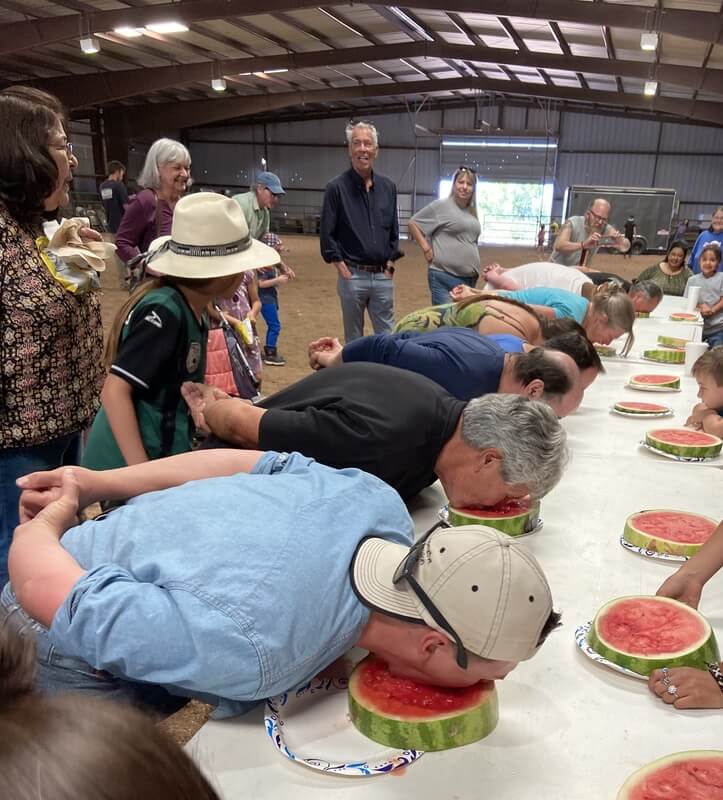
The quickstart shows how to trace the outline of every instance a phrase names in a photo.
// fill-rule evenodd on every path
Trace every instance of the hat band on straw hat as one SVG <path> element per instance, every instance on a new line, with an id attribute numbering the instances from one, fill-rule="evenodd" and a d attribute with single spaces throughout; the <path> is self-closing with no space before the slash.
<path id="1" fill-rule="evenodd" d="M 165 242 L 156 250 L 149 254 L 147 261 L 148 262 L 169 250 L 175 254 L 187 257 L 221 257 L 233 255 L 247 250 L 252 244 L 252 238 L 248 235 L 241 239 L 222 245 L 192 245 L 180 243 L 170 239 Z"/>

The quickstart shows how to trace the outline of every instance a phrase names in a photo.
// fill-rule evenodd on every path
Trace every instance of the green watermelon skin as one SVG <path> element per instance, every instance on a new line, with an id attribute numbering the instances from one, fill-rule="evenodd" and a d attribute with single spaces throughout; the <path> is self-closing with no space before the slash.
<path id="1" fill-rule="evenodd" d="M 720 777 L 723 772 L 723 751 L 690 751 L 671 754 L 645 765 L 629 776 L 619 791 L 616 800 L 639 800 L 646 797 L 660 797 L 685 799 L 693 796 L 701 798 L 706 797 L 708 791 L 715 791 L 720 785 Z M 679 793 L 673 794 L 674 789 L 671 784 L 677 783 L 674 774 L 678 769 L 684 770 L 682 780 L 675 789 Z"/>
<path id="2" fill-rule="evenodd" d="M 649 318 L 650 316 L 650 312 L 647 312 L 640 311 L 636 312 L 636 317 L 639 318 Z"/>
<path id="3" fill-rule="evenodd" d="M 656 552 L 689 557 L 693 555 L 701 548 L 703 543 L 685 543 L 662 537 L 640 530 L 635 527 L 636 520 L 643 514 L 660 514 L 664 513 L 679 514 L 683 517 L 692 517 L 707 521 L 710 525 L 711 531 L 715 530 L 717 523 L 712 519 L 688 512 L 680 512 L 669 509 L 654 509 L 634 513 L 626 520 L 623 537 L 630 543 L 644 549 Z"/>
<path id="4" fill-rule="evenodd" d="M 651 360 L 663 363 L 671 363 L 680 364 L 684 363 L 685 357 L 685 352 L 683 351 L 673 349 L 667 350 L 662 350 L 656 349 L 654 350 L 647 350 L 642 353 L 644 357 Z"/>
<path id="5" fill-rule="evenodd" d="M 489 735 L 498 724 L 498 701 L 494 683 L 489 682 L 479 694 L 479 698 L 467 708 L 422 718 L 411 715 L 405 718 L 399 713 L 387 714 L 382 707 L 383 700 L 377 701 L 366 693 L 361 677 L 362 671 L 376 662 L 375 656 L 368 656 L 355 669 L 349 681 L 349 712 L 352 723 L 363 734 L 375 742 L 398 749 L 409 749 L 427 751 L 436 751 L 450 749 L 475 742 Z"/>
<path id="6" fill-rule="evenodd" d="M 449 523 L 454 526 L 476 524 L 492 527 L 510 536 L 519 536 L 531 532 L 539 522 L 540 510 L 540 504 L 539 500 L 530 501 L 529 510 L 521 509 L 519 513 L 502 516 L 484 514 L 486 509 L 456 509 L 450 506 L 448 512 Z"/>
<path id="7" fill-rule="evenodd" d="M 667 347 L 671 347 L 679 349 L 684 349 L 689 340 L 682 338 L 660 335 L 659 335 L 657 339 L 658 343 L 662 345 Z"/>
<path id="8" fill-rule="evenodd" d="M 681 457 L 700 458 L 711 458 L 717 456 L 721 451 L 723 444 L 718 437 L 698 431 L 692 431 L 685 429 L 657 429 L 646 433 L 646 444 L 662 452 Z M 709 438 L 710 444 L 693 444 L 677 443 L 665 440 L 665 433 L 681 436 L 688 433 L 690 438 L 696 436 Z"/>
<path id="9" fill-rule="evenodd" d="M 655 670 L 664 667 L 691 667 L 707 670 L 707 664 L 719 662 L 720 658 L 718 646 L 715 635 L 706 620 L 695 610 L 677 601 L 667 598 L 635 597 L 621 597 L 608 603 L 597 613 L 588 633 L 588 643 L 593 650 L 611 662 L 643 676 L 648 676 Z M 613 605 L 630 600 L 656 601 L 675 604 L 687 612 L 701 618 L 708 635 L 684 652 L 663 654 L 659 656 L 637 655 L 619 650 L 602 639 L 599 630 L 600 621 Z"/>
<path id="10" fill-rule="evenodd" d="M 680 388 L 680 378 L 673 376 L 665 376 L 670 379 L 663 381 L 655 382 L 648 380 L 641 379 L 647 376 L 637 375 L 639 376 L 633 376 L 630 380 L 631 385 L 638 386 L 653 387 L 675 389 Z"/>

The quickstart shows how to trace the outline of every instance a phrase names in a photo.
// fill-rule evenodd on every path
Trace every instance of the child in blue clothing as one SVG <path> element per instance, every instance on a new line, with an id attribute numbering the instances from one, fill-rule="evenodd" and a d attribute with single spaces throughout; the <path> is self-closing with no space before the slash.
<path id="1" fill-rule="evenodd" d="M 281 262 L 278 266 L 270 266 L 258 271 L 258 278 L 259 296 L 261 303 L 261 313 L 267 326 L 266 340 L 263 359 L 265 364 L 273 366 L 284 366 L 287 361 L 278 353 L 277 344 L 281 329 L 281 324 L 278 313 L 278 287 L 287 283 L 296 277 L 293 270 Z M 281 253 L 283 248 L 282 239 L 277 235 L 270 232 L 261 236 L 261 241 Z"/>
<path id="2" fill-rule="evenodd" d="M 712 347 L 723 344 L 723 274 L 719 270 L 721 259 L 721 248 L 716 244 L 708 244 L 702 248 L 699 259 L 700 273 L 694 275 L 688 279 L 685 290 L 686 298 L 692 287 L 701 287 L 701 292 L 697 309 L 704 318 L 703 339 Z"/>

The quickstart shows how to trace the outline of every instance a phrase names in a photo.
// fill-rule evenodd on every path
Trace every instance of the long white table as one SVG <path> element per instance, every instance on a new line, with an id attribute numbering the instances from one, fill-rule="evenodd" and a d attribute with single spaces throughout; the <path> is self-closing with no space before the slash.
<path id="1" fill-rule="evenodd" d="M 682 425 L 695 399 L 695 381 L 684 377 L 680 394 L 644 394 L 623 389 L 624 382 L 633 372 L 662 371 L 655 366 L 608 360 L 608 374 L 599 378 L 587 392 L 581 409 L 565 421 L 573 456 L 561 484 L 542 501 L 543 530 L 523 540 L 540 560 L 549 579 L 557 609 L 563 612 L 564 627 L 553 633 L 535 658 L 522 664 L 498 685 L 501 721 L 495 731 L 484 741 L 448 752 L 426 754 L 400 777 L 348 778 L 321 774 L 289 761 L 277 753 L 265 734 L 261 707 L 242 718 L 205 724 L 187 747 L 226 800 L 254 798 L 293 798 L 297 800 L 416 797 L 420 800 L 532 800 L 613 800 L 624 779 L 639 766 L 665 754 L 688 749 L 720 749 L 723 745 L 723 712 L 676 711 L 650 694 L 644 683 L 607 670 L 585 659 L 574 643 L 574 628 L 590 620 L 600 605 L 617 596 L 652 593 L 676 567 L 666 562 L 650 560 L 623 550 L 618 541 L 627 515 L 643 508 L 667 507 L 700 512 L 717 519 L 723 518 L 721 472 L 706 466 L 678 464 L 641 452 L 635 444 L 650 424 Z M 629 420 L 609 414 L 609 405 L 623 397 L 658 400 L 674 407 L 677 417 L 652 421 Z M 409 504 L 419 533 L 435 520 L 444 497 L 437 483 Z M 701 607 L 723 642 L 723 575 L 718 575 L 706 586 Z M 640 322 L 657 336 L 654 318 Z M 669 326 L 659 319 L 657 333 Z"/>

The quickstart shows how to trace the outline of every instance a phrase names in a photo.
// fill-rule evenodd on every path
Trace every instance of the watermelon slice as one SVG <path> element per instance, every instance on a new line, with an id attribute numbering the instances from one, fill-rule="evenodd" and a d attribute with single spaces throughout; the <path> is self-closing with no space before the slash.
<path id="1" fill-rule="evenodd" d="M 646 442 L 649 446 L 662 452 L 682 457 L 701 458 L 712 458 L 719 454 L 723 445 L 723 441 L 716 436 L 700 431 L 696 431 L 686 428 L 673 428 L 669 429 L 656 429 L 646 433 Z"/>
<path id="2" fill-rule="evenodd" d="M 641 311 L 637 311 L 636 313 L 636 317 L 639 318 L 649 318 L 650 316 L 650 312 Z"/>
<path id="3" fill-rule="evenodd" d="M 685 357 L 685 350 L 671 349 L 664 350 L 658 349 L 653 350 L 645 350 L 643 353 L 643 357 L 647 359 L 664 363 L 673 363 L 680 364 L 684 363 Z"/>
<path id="4" fill-rule="evenodd" d="M 723 800 L 723 751 L 707 750 L 681 752 L 666 756 L 640 768 L 625 781 L 617 796 L 617 800 Z"/>
<path id="5" fill-rule="evenodd" d="M 630 385 L 635 386 L 674 389 L 680 388 L 680 378 L 672 375 L 656 374 L 640 374 L 631 377 L 629 381 Z"/>
<path id="6" fill-rule="evenodd" d="M 615 599 L 604 606 L 598 611 L 588 634 L 588 641 L 592 649 L 611 662 L 645 676 L 662 667 L 690 666 L 705 669 L 709 663 L 717 663 L 719 659 L 718 645 L 708 622 L 699 612 L 678 601 L 663 597 L 634 596 Z"/>
<path id="7" fill-rule="evenodd" d="M 625 523 L 624 538 L 630 543 L 648 550 L 676 555 L 691 556 L 710 538 L 717 526 L 717 522 L 710 518 L 694 513 L 662 509 L 640 511 L 629 516 Z"/>
<path id="8" fill-rule="evenodd" d="M 657 338 L 658 343 L 666 347 L 670 347 L 680 349 L 684 349 L 689 340 L 682 338 L 660 335 Z"/>
<path id="9" fill-rule="evenodd" d="M 614 409 L 624 413 L 635 414 L 643 416 L 650 414 L 659 414 L 667 412 L 670 410 L 667 406 L 661 404 L 629 401 L 623 401 L 614 403 Z"/>
<path id="10" fill-rule="evenodd" d="M 488 507 L 467 507 L 459 509 L 449 506 L 449 521 L 453 526 L 475 524 L 480 524 L 495 528 L 511 536 L 516 536 L 531 532 L 539 524 L 540 502 L 528 496 L 520 499 L 507 498 L 494 506 Z"/>
<path id="11" fill-rule="evenodd" d="M 669 318 L 671 321 L 694 322 L 698 322 L 699 318 L 698 313 L 682 312 L 674 312 L 676 313 L 671 313 Z"/>
<path id="12" fill-rule="evenodd" d="M 617 350 L 612 346 L 595 343 L 594 347 L 600 356 L 605 357 L 615 357 L 617 354 Z"/>
<path id="13" fill-rule="evenodd" d="M 482 681 L 467 688 L 450 688 L 438 687 L 391 675 L 385 662 L 372 654 L 358 664 L 349 678 L 349 709 L 351 720 L 358 730 L 372 740 L 394 748 L 431 751 L 449 749 L 480 740 L 493 732 L 498 720 L 498 705 L 494 682 Z"/>

